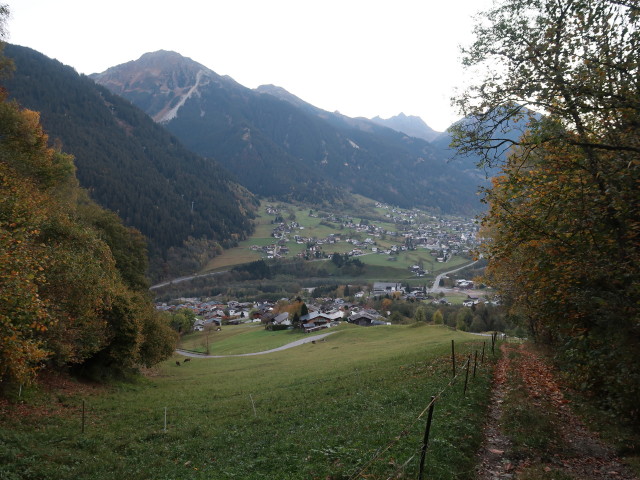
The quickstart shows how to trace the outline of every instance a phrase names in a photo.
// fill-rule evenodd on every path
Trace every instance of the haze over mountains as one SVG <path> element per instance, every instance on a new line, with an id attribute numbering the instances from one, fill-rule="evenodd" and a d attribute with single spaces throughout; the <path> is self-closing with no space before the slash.
<path id="1" fill-rule="evenodd" d="M 174 52 L 158 51 L 91 76 L 98 83 L 131 101 L 168 129 L 190 149 L 203 156 L 217 159 L 247 188 L 258 195 L 327 204 L 344 201 L 346 192 L 357 193 L 402 207 L 418 206 L 450 213 L 470 213 L 480 209 L 476 192 L 480 176 L 448 162 L 443 153 L 428 142 L 362 118 L 351 118 L 314 107 L 279 87 L 263 86 L 253 90 L 242 86 L 229 77 L 220 76 L 207 67 Z"/>
<path id="2" fill-rule="evenodd" d="M 419 117 L 410 115 L 408 116 L 401 112 L 400 114 L 383 120 L 380 116 L 373 117 L 372 121 L 380 125 L 386 126 L 393 129 L 414 137 L 421 138 L 429 142 L 430 142 L 437 138 L 441 133 L 434 130 L 430 127 Z"/>

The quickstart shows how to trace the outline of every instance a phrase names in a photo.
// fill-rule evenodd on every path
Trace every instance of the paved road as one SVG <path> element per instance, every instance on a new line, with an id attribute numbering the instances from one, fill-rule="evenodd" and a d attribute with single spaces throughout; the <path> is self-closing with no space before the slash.
<path id="1" fill-rule="evenodd" d="M 188 357 L 203 358 L 218 358 L 237 357 L 261 355 L 284 350 L 322 339 L 336 332 L 335 331 L 322 334 L 310 336 L 287 344 L 276 348 L 265 351 L 250 353 L 230 355 L 210 355 L 200 354 L 179 349 L 175 352 Z"/>
<path id="2" fill-rule="evenodd" d="M 193 275 L 176 278 L 174 279 L 157 284 L 148 288 L 151 290 L 157 289 L 165 286 L 173 284 L 191 280 L 197 278 L 218 275 L 227 272 L 229 270 L 222 270 L 224 271 L 219 271 Z"/>
<path id="3" fill-rule="evenodd" d="M 435 279 L 432 287 L 430 291 L 432 292 L 445 291 L 439 287 L 440 281 L 443 276 L 453 273 L 466 268 L 477 263 L 477 260 L 453 270 L 439 274 Z"/>

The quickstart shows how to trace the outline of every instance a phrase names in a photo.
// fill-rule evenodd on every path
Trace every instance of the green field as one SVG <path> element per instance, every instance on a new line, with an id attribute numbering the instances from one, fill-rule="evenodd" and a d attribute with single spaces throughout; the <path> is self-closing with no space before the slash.
<path id="1" fill-rule="evenodd" d="M 263 324 L 253 324 L 227 325 L 222 327 L 220 331 L 213 329 L 209 331 L 191 333 L 182 338 L 178 348 L 196 352 L 205 353 L 207 344 L 211 355 L 225 355 L 242 354 L 273 349 L 308 336 L 301 329 L 274 332 L 266 330 Z"/>
<path id="2" fill-rule="evenodd" d="M 102 388 L 67 389 L 53 394 L 22 393 L 29 405 L 4 406 L 0 415 L 0 478 L 5 479 L 274 479 L 384 479 L 404 472 L 407 478 L 416 478 L 426 417 L 424 413 L 432 395 L 437 396 L 425 478 L 451 479 L 473 478 L 474 454 L 479 444 L 490 385 L 489 354 L 463 397 L 464 372 L 451 387 L 450 340 L 456 340 L 458 372 L 470 352 L 482 348 L 483 338 L 432 326 L 392 326 L 367 328 L 345 325 L 323 341 L 265 355 L 211 359 L 196 358 L 177 367 L 179 355 L 165 362 L 143 380 Z M 258 329 L 225 329 L 216 342 L 220 352 L 262 351 L 300 337 L 286 332 L 265 332 Z M 81 432 L 83 399 L 86 410 L 85 432 Z"/>
<path id="3" fill-rule="evenodd" d="M 324 251 L 328 256 L 335 252 L 342 253 L 348 252 L 354 248 L 351 244 L 344 242 L 345 239 L 354 235 L 366 238 L 368 235 L 364 233 L 357 234 L 353 230 L 334 228 L 321 224 L 323 218 L 309 216 L 309 208 L 280 202 L 276 203 L 262 202 L 258 211 L 255 231 L 250 238 L 239 243 L 237 247 L 226 250 L 220 255 L 209 262 L 204 271 L 216 270 L 239 264 L 257 260 L 264 257 L 262 253 L 250 250 L 251 245 L 263 246 L 271 244 L 277 241 L 271 235 L 273 227 L 272 222 L 276 216 L 268 214 L 266 210 L 268 205 L 280 207 L 280 213 L 286 221 L 290 221 L 288 216 L 295 215 L 295 221 L 305 229 L 294 232 L 304 237 L 323 238 L 331 234 L 339 234 L 343 241 L 335 244 L 322 245 Z M 410 265 L 422 263 L 430 271 L 436 271 L 453 266 L 452 262 L 463 262 L 468 260 L 454 259 L 441 268 L 442 264 L 438 264 L 428 251 L 421 249 L 410 252 L 403 252 L 396 256 L 397 260 L 392 266 L 388 255 L 374 254 L 361 257 L 362 261 L 368 264 L 391 267 L 398 270 L 407 269 Z M 361 219 L 374 217 L 376 225 L 391 231 L 396 230 L 397 226 L 384 218 L 385 210 L 373 207 L 371 200 L 360 198 L 360 203 L 336 213 L 343 216 L 352 218 L 357 224 Z M 389 236 L 383 239 L 375 238 L 378 247 L 386 249 L 395 244 L 403 243 L 402 237 Z M 292 258 L 306 247 L 291 241 L 286 245 L 291 249 L 286 258 Z M 404 272 L 402 278 L 411 277 Z"/>

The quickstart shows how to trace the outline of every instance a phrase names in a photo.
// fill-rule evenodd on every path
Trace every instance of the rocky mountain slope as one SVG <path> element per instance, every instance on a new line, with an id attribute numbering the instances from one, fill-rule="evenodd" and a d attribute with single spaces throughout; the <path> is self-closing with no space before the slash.
<path id="1" fill-rule="evenodd" d="M 377 124 L 367 119 L 354 119 L 318 109 L 278 87 L 266 86 L 253 90 L 244 87 L 228 77 L 219 76 L 209 68 L 173 52 L 160 51 L 143 55 L 140 59 L 113 67 L 102 73 L 92 75 L 93 79 L 141 108 L 175 135 L 188 147 L 201 155 L 217 159 L 251 191 L 262 196 L 329 204 L 344 201 L 346 192 L 358 193 L 378 200 L 405 207 L 417 206 L 452 213 L 471 213 L 481 208 L 476 194 L 479 177 L 447 163 L 441 152 L 426 141 Z"/>

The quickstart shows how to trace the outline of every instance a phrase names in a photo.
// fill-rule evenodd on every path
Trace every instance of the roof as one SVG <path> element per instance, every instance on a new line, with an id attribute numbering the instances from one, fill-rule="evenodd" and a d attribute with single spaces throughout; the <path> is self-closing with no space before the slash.
<path id="1" fill-rule="evenodd" d="M 402 284 L 397 282 L 375 282 L 373 286 L 373 292 L 386 292 L 399 291 L 403 290 L 402 288 Z"/>
<path id="2" fill-rule="evenodd" d="M 359 320 L 357 319 L 365 318 L 373 322 L 374 321 L 381 317 L 379 314 L 374 314 L 367 312 L 360 312 L 350 315 L 349 317 L 349 321 L 351 322 Z"/>
<path id="3" fill-rule="evenodd" d="M 311 312 L 299 318 L 303 322 L 308 322 L 312 321 L 317 318 L 325 319 L 330 321 L 339 319 L 343 318 L 343 314 L 341 311 L 330 313 L 325 313 L 315 311 L 317 312 Z"/>
<path id="4" fill-rule="evenodd" d="M 289 319 L 289 313 L 287 312 L 283 312 L 274 317 L 272 321 L 273 321 L 274 324 L 279 324 L 285 322 Z"/>

